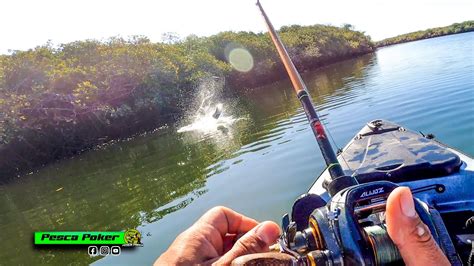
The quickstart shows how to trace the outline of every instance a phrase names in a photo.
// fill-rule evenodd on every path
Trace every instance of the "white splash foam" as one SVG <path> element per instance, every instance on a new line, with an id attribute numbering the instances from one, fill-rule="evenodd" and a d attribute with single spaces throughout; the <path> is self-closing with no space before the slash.
<path id="1" fill-rule="evenodd" d="M 199 107 L 197 109 L 194 113 L 188 116 L 192 118 L 192 122 L 189 124 L 178 129 L 177 132 L 179 133 L 192 131 L 204 134 L 211 134 L 219 132 L 225 133 L 229 133 L 233 124 L 240 119 L 239 118 L 235 118 L 231 115 L 226 114 L 226 105 L 219 102 L 216 103 L 216 92 L 222 88 L 223 84 L 219 79 L 209 79 L 201 83 L 199 90 L 200 92 L 196 98 Z"/>
<path id="2" fill-rule="evenodd" d="M 219 131 L 228 131 L 231 127 L 238 119 L 234 118 L 231 116 L 227 116 L 223 113 L 216 119 L 213 117 L 214 111 L 209 112 L 196 118 L 191 124 L 184 126 L 177 130 L 178 133 L 193 131 L 198 131 L 204 133 L 211 133 Z"/>

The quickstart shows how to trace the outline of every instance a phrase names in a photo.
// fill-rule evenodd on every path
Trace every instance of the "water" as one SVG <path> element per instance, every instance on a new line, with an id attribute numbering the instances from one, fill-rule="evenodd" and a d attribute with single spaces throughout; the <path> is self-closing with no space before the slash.
<path id="1" fill-rule="evenodd" d="M 234 99 L 220 99 L 226 115 L 244 120 L 228 125 L 232 130 L 224 134 L 221 130 L 176 133 L 179 129 L 196 120 L 183 121 L 184 124 L 163 128 L 152 134 L 116 144 L 46 167 L 37 173 L 27 175 L 10 184 L 0 186 L 0 241 L 5 245 L 0 251 L 0 264 L 83 264 L 91 261 L 85 250 L 35 250 L 32 246 L 32 232 L 43 230 L 122 230 L 136 227 L 144 233 L 144 247 L 125 252 L 120 256 L 101 259 L 95 263 L 109 265 L 126 264 L 130 265 L 151 264 L 176 236 L 212 206 L 225 205 L 259 220 L 273 220 L 279 223 L 281 215 L 289 210 L 294 199 L 307 190 L 324 166 L 313 136 L 288 81 L 282 81 L 245 93 Z M 435 134 L 438 140 L 474 156 L 474 54 L 473 47 L 474 33 L 466 33 L 399 45 L 381 49 L 376 53 L 340 63 L 303 75 L 320 114 L 336 143 L 342 147 L 369 120 L 382 118 L 394 121 L 412 129 Z"/>
<path id="2" fill-rule="evenodd" d="M 214 77 L 202 81 L 197 91 L 198 91 L 195 97 L 195 104 L 191 104 L 188 113 L 185 117 L 184 121 L 190 123 L 177 129 L 177 133 L 181 133 L 188 132 L 211 138 L 220 133 L 224 134 L 228 137 L 232 137 L 234 133 L 228 131 L 233 129 L 235 123 L 244 119 L 245 118 L 234 118 L 231 114 L 227 114 L 226 110 L 233 110 L 227 104 L 225 105 L 221 102 L 220 95 L 224 86 L 224 78 Z M 182 124 L 183 121 L 177 123 L 177 125 Z"/>

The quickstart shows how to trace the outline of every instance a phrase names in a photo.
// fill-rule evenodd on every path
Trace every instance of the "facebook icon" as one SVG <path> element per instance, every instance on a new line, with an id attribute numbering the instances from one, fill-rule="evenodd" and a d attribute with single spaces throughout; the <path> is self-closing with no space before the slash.
<path id="1" fill-rule="evenodd" d="M 89 246 L 88 248 L 88 252 L 89 256 L 94 257 L 99 255 L 99 254 L 97 246 Z"/>

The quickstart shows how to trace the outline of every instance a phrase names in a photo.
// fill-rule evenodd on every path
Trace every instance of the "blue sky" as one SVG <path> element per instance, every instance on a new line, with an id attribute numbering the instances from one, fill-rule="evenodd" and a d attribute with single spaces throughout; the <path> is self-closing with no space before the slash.
<path id="1" fill-rule="evenodd" d="M 0 53 L 7 53 L 8 49 L 24 50 L 43 44 L 50 40 L 56 44 L 91 38 L 101 39 L 113 36 L 145 35 L 153 41 L 160 41 L 164 32 L 175 32 L 184 37 L 190 34 L 205 36 L 226 30 L 265 31 L 262 19 L 255 5 L 255 0 L 201 0 L 197 1 L 185 0 L 94 0 L 73 1 L 69 0 L 1 0 L 0 5 Z M 408 32 L 474 19 L 474 0 L 399 0 L 395 1 L 373 0 L 333 0 L 329 1 L 311 0 L 261 0 L 276 29 L 283 25 L 298 24 L 302 25 L 325 24 L 340 25 L 346 22 L 355 25 L 356 29 L 364 31 L 376 40 Z"/>

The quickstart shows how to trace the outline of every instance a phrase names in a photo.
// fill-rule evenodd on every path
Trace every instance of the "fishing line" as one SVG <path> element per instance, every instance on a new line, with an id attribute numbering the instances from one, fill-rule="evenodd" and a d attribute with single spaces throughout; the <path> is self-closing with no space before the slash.
<path id="1" fill-rule="evenodd" d="M 335 146 L 338 152 L 340 149 L 341 151 L 340 155 L 344 162 L 351 172 L 354 172 L 351 168 L 346 160 L 343 155 L 342 150 L 336 142 L 333 137 L 327 123 L 322 119 L 321 118 L 321 122 L 324 126 L 325 127 L 332 142 Z M 317 97 L 322 100 L 321 95 L 318 86 L 314 86 L 316 87 Z M 317 110 L 320 111 L 322 110 Z M 318 107 L 317 109 L 319 109 Z"/>
<path id="2" fill-rule="evenodd" d="M 329 129 L 329 128 L 325 122 L 322 122 L 327 130 L 328 134 L 331 139 L 337 150 L 338 152 L 339 150 L 341 151 L 340 156 L 343 160 L 351 172 L 353 172 L 353 171 L 344 157 L 343 154 L 342 150 L 338 145 L 334 139 Z"/>
<path id="3" fill-rule="evenodd" d="M 372 248 L 376 264 L 374 265 L 391 265 L 398 262 L 398 263 L 403 260 L 397 248 L 393 242 L 390 238 L 387 232 L 385 225 L 378 225 L 365 227 L 363 229 L 366 233 L 370 244 Z"/>

